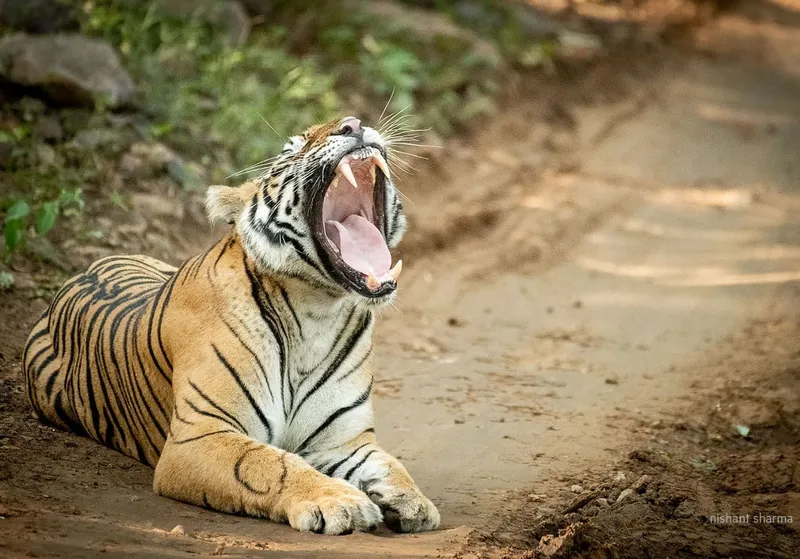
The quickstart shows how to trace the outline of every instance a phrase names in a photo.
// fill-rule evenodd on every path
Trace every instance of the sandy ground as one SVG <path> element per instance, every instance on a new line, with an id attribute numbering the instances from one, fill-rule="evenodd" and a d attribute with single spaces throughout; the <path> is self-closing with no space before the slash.
<path id="1" fill-rule="evenodd" d="M 408 195 L 411 232 L 401 251 L 406 264 L 398 307 L 384 312 L 377 332 L 376 429 L 385 446 L 399 456 L 443 515 L 443 531 L 402 537 L 385 531 L 334 538 L 298 533 L 283 525 L 210 512 L 152 495 L 150 469 L 87 440 L 45 428 L 28 417 L 18 364 L 26 332 L 46 303 L 11 295 L 0 295 L 0 555 L 10 557 L 124 555 L 151 557 L 202 555 L 318 557 L 795 557 L 800 545 L 800 231 L 800 102 L 800 14 L 781 11 L 781 25 L 752 10 L 723 16 L 698 31 L 686 44 L 635 54 L 612 54 L 567 82 L 510 84 L 512 102 L 478 131 L 454 141 L 400 185 Z M 194 228 L 174 231 L 184 241 L 174 250 L 187 255 L 221 233 Z M 718 524 L 711 517 L 748 515 L 748 522 Z"/>

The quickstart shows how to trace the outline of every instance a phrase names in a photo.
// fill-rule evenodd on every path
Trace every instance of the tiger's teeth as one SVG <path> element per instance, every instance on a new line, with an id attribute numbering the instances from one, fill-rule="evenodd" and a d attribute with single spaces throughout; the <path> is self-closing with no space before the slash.
<path id="1" fill-rule="evenodd" d="M 380 286 L 380 283 L 374 274 L 374 273 L 370 272 L 367 278 L 367 285 L 370 290 L 374 290 Z"/>
<path id="2" fill-rule="evenodd" d="M 339 174 L 336 174 L 331 184 L 331 188 L 335 188 L 338 187 L 339 180 L 340 176 Z"/>
<path id="3" fill-rule="evenodd" d="M 342 161 L 338 166 L 338 172 L 342 175 L 352 184 L 354 188 L 358 188 L 358 185 L 352 170 L 349 163 Z"/>
<path id="4" fill-rule="evenodd" d="M 396 282 L 402 271 L 402 260 L 398 260 L 394 267 L 388 272 L 394 280 Z"/>
<path id="5" fill-rule="evenodd" d="M 371 179 L 373 186 L 376 182 L 376 168 L 373 166 L 371 166 L 369 171 L 370 173 Z"/>
<path id="6" fill-rule="evenodd" d="M 384 174 L 388 180 L 390 177 L 389 169 L 387 164 L 381 153 L 377 149 L 373 149 L 371 158 Z"/>

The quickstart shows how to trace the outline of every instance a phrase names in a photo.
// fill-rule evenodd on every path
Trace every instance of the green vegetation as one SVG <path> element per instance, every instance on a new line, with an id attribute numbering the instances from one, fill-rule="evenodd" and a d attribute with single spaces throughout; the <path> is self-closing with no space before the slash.
<path id="1" fill-rule="evenodd" d="M 461 123 L 492 110 L 492 98 L 496 91 L 495 69 L 509 53 L 524 53 L 521 37 L 512 24 L 493 37 L 478 26 L 472 31 L 456 26 L 446 14 L 453 15 L 452 2 L 441 2 L 439 17 L 429 24 L 417 15 L 386 14 L 374 9 L 354 8 L 352 3 L 333 0 L 310 3 L 274 2 L 268 22 L 256 22 L 245 45 L 234 45 L 225 29 L 211 24 L 202 12 L 181 20 L 164 13 L 155 1 L 99 0 L 84 4 L 82 33 L 107 40 L 120 52 L 123 63 L 138 84 L 138 111 L 127 119 L 135 134 L 125 136 L 101 102 L 91 111 L 74 111 L 72 123 L 62 115 L 66 136 L 49 145 L 34 138 L 30 127 L 45 107 L 28 116 L 20 102 L 4 109 L 11 127 L 0 121 L 0 146 L 12 144 L 14 153 L 0 175 L 12 187 L 0 196 L 0 215 L 4 225 L 5 257 L 24 246 L 26 237 L 46 235 L 64 216 L 79 214 L 83 207 L 81 194 L 99 188 L 132 140 L 165 142 L 200 171 L 197 183 L 221 182 L 234 172 L 274 154 L 288 135 L 344 112 L 375 118 L 391 96 L 390 110 L 406 110 L 441 135 L 451 134 Z M 120 193 L 101 189 L 110 205 L 124 206 Z"/>

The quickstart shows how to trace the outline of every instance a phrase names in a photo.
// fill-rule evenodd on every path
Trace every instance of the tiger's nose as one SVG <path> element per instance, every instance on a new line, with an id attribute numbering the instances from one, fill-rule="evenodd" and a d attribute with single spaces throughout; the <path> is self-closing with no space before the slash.
<path id="1" fill-rule="evenodd" d="M 347 116 L 349 117 L 344 118 L 340 124 L 338 130 L 339 133 L 347 135 L 351 134 L 355 134 L 361 131 L 361 125 L 360 120 L 352 116 Z"/>

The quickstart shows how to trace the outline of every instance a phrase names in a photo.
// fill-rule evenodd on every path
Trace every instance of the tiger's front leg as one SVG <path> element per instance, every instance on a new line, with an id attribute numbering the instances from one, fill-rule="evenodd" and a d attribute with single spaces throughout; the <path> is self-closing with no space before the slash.
<path id="1" fill-rule="evenodd" d="M 383 513 L 385 523 L 393 530 L 399 532 L 417 532 L 433 530 L 439 527 L 440 515 L 436 507 L 419 489 L 403 465 L 394 457 L 385 451 L 377 444 L 373 431 L 368 431 L 338 449 L 318 455 L 307 457 L 309 462 L 317 466 L 323 474 L 336 478 L 343 479 L 366 493 L 373 502 L 379 506 Z"/>
<path id="2" fill-rule="evenodd" d="M 165 445 L 155 471 L 154 491 L 163 496 L 229 513 L 241 513 L 289 523 L 296 530 L 332 534 L 372 530 L 381 520 L 381 511 L 365 494 L 347 483 L 322 475 L 296 455 L 262 443 L 224 426 L 209 424 L 182 429 L 173 421 L 173 430 Z"/>

